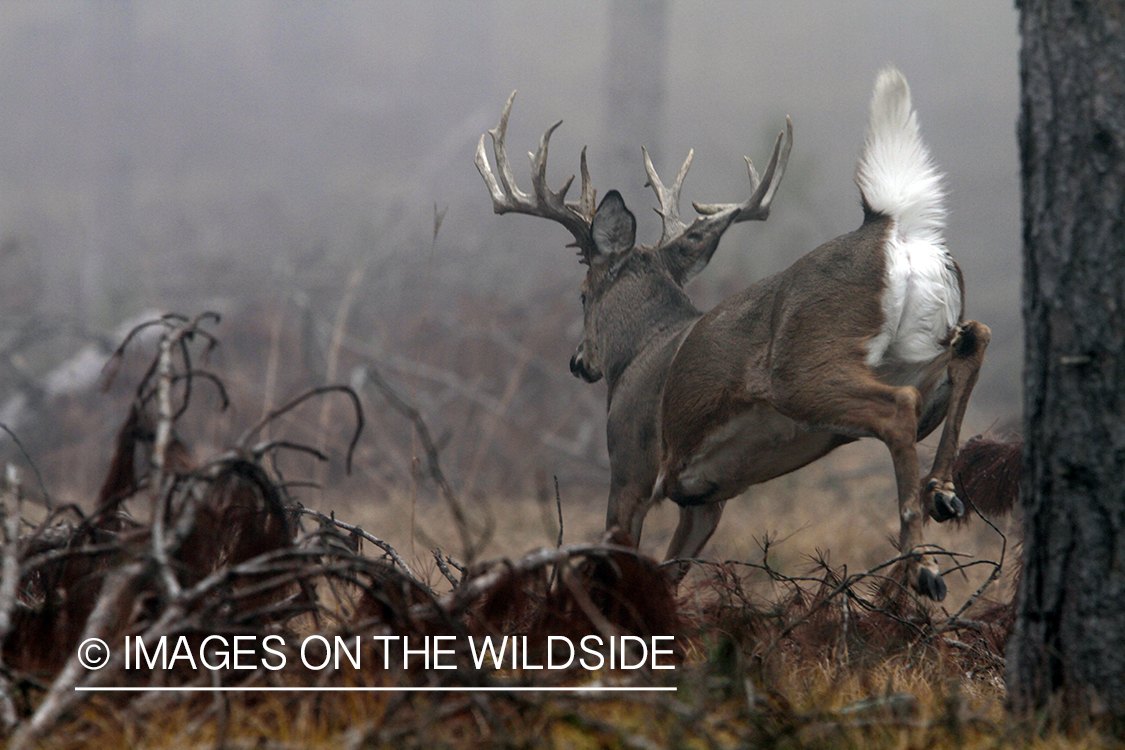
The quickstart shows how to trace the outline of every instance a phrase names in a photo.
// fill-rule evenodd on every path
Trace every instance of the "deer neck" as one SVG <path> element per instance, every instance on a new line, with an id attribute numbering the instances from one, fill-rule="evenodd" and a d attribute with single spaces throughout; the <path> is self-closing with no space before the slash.
<path id="1" fill-rule="evenodd" d="M 681 287 L 664 275 L 653 275 L 635 280 L 629 293 L 619 309 L 630 310 L 629 314 L 615 319 L 613 335 L 607 338 L 604 357 L 608 396 L 611 401 L 619 382 L 635 361 L 649 359 L 664 347 L 671 346 L 692 323 L 703 315 L 692 303 Z"/>

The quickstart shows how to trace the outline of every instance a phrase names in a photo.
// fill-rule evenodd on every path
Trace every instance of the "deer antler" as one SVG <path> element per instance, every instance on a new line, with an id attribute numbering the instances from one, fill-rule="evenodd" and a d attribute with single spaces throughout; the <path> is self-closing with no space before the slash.
<path id="1" fill-rule="evenodd" d="M 512 91 L 504 108 L 498 126 L 487 133 L 492 137 L 498 176 L 491 170 L 486 154 L 484 134 L 480 138 L 475 157 L 475 163 L 490 192 L 495 214 L 513 212 L 546 218 L 561 224 L 569 230 L 576 240 L 569 247 L 577 247 L 583 263 L 589 264 L 593 246 L 590 231 L 595 201 L 594 191 L 590 183 L 584 147 L 581 154 L 580 169 L 582 181 L 579 202 L 566 202 L 565 197 L 574 179 L 570 177 L 559 191 L 550 191 L 546 178 L 546 164 L 550 137 L 563 121 L 559 121 L 546 130 L 535 153 L 530 153 L 533 194 L 526 194 L 518 188 L 506 152 L 505 142 L 507 123 L 516 92 Z"/>
<path id="2" fill-rule="evenodd" d="M 665 187 L 659 177 L 653 165 L 646 148 L 642 147 L 642 151 L 645 169 L 648 176 L 648 181 L 645 185 L 652 187 L 661 207 L 654 210 L 663 218 L 663 230 L 658 246 L 662 246 L 684 233 L 686 226 L 679 217 L 679 202 L 683 181 L 691 164 L 694 152 L 690 150 L 675 180 L 671 191 Z"/>
<path id="3" fill-rule="evenodd" d="M 689 152 L 671 188 L 666 188 L 660 179 L 646 150 L 642 148 L 648 180 L 647 185 L 652 187 L 660 206 L 656 211 L 663 218 L 663 232 L 658 246 L 663 246 L 673 241 L 688 231 L 701 234 L 709 233 L 713 227 L 721 233 L 731 224 L 751 220 L 764 220 L 768 218 L 770 205 L 783 176 L 792 146 L 792 121 L 787 116 L 785 130 L 779 133 L 769 162 L 763 176 L 759 177 L 749 157 L 744 157 L 748 167 L 751 196 L 742 204 L 708 204 L 692 203 L 699 216 L 690 227 L 684 224 L 679 215 L 679 203 L 682 184 L 693 158 L 693 150 Z"/>
<path id="4" fill-rule="evenodd" d="M 734 211 L 735 215 L 731 223 L 753 220 L 767 220 L 769 213 L 770 205 L 783 176 L 792 146 L 792 137 L 793 131 L 791 119 L 787 115 L 785 130 L 778 135 L 772 154 L 764 175 L 760 179 L 749 157 L 744 157 L 747 163 L 752 194 L 743 204 L 707 204 L 693 203 L 694 208 L 702 215 L 716 218 L 728 211 Z"/>

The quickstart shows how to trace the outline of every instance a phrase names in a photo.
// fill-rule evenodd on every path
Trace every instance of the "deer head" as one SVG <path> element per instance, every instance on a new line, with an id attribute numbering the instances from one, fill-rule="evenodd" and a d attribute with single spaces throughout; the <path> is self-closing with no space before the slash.
<path id="1" fill-rule="evenodd" d="M 616 190 L 608 192 L 594 212 L 595 193 L 590 183 L 584 148 L 581 157 L 581 194 L 577 203 L 564 200 L 574 178 L 570 177 L 559 191 L 551 191 L 546 184 L 546 162 L 550 138 L 561 120 L 546 130 L 535 154 L 530 154 L 533 192 L 527 195 L 517 187 L 505 149 L 506 127 L 516 92 L 511 93 L 496 128 L 488 131 L 493 139 L 496 173 L 489 167 L 483 134 L 476 150 L 476 166 L 489 189 L 496 214 L 514 212 L 546 218 L 563 225 L 572 233 L 581 263 L 588 266 L 581 297 L 584 317 L 584 336 L 570 362 L 571 373 L 592 384 L 608 374 L 611 392 L 617 375 L 633 360 L 648 331 L 698 314 L 682 287 L 705 267 L 713 255 L 724 232 L 735 222 L 766 219 L 786 166 L 792 144 L 792 124 L 787 117 L 785 130 L 779 133 L 765 172 L 760 178 L 750 159 L 746 157 L 751 195 L 741 204 L 692 204 L 699 216 L 688 226 L 679 217 L 680 192 L 693 157 L 690 150 L 671 188 L 664 187 L 645 149 L 641 148 L 648 181 L 656 195 L 663 224 L 661 239 L 653 246 L 636 246 L 636 219 Z"/>

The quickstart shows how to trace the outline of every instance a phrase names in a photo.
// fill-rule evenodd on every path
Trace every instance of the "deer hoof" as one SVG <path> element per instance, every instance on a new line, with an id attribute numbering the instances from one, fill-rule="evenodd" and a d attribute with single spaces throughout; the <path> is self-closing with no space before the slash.
<path id="1" fill-rule="evenodd" d="M 965 508 L 963 503 L 955 494 L 942 491 L 938 491 L 934 493 L 933 511 L 932 515 L 937 522 L 944 522 L 956 518 L 962 518 L 965 514 Z"/>
<path id="2" fill-rule="evenodd" d="M 675 592 L 689 571 L 691 565 L 686 562 L 681 562 L 665 566 L 667 580 L 671 585 L 673 592 Z"/>
<path id="3" fill-rule="evenodd" d="M 926 568 L 920 568 L 918 574 L 916 585 L 917 592 L 921 595 L 938 602 L 944 600 L 947 592 L 947 588 L 941 576 Z"/>

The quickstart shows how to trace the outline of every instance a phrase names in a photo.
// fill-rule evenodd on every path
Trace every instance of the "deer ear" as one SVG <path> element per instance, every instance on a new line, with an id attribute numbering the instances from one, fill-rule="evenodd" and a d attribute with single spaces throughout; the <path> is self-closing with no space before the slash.
<path id="1" fill-rule="evenodd" d="M 592 220 L 591 233 L 596 254 L 595 259 L 606 259 L 631 250 L 635 245 L 636 223 L 634 215 L 626 206 L 622 197 L 618 191 L 612 189 L 602 200 Z"/>

